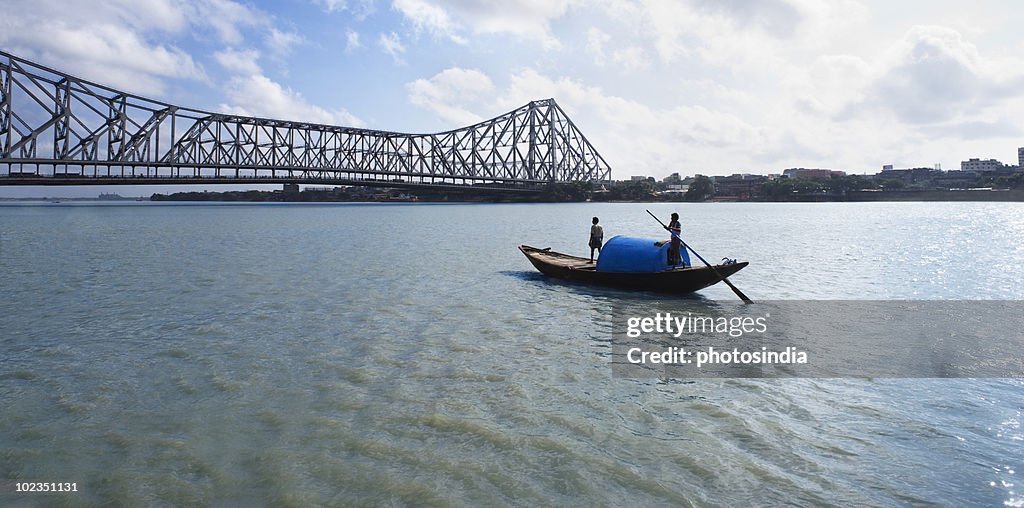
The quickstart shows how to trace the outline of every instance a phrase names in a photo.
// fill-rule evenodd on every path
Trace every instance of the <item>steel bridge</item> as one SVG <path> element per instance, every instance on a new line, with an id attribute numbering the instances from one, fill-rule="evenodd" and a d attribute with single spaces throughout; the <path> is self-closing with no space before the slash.
<path id="1" fill-rule="evenodd" d="M 470 126 L 433 134 L 413 134 L 213 113 L 164 103 L 96 84 L 0 51 L 0 185 L 276 184 L 289 183 L 478 189 L 531 192 L 548 182 L 604 181 L 610 179 L 610 166 L 552 98 L 533 101 L 513 111 Z"/>

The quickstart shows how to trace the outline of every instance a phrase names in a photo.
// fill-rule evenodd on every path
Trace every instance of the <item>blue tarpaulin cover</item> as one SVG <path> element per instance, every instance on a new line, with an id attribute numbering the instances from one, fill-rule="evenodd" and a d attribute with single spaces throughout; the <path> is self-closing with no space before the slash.
<path id="1" fill-rule="evenodd" d="M 663 271 L 672 267 L 668 265 L 668 256 L 669 242 L 665 241 L 662 245 L 658 246 L 659 239 L 627 236 L 615 236 L 607 241 L 602 248 L 596 266 L 596 271 L 613 272 L 654 272 Z M 681 246 L 680 253 L 683 263 L 689 267 L 690 261 L 686 248 Z"/>

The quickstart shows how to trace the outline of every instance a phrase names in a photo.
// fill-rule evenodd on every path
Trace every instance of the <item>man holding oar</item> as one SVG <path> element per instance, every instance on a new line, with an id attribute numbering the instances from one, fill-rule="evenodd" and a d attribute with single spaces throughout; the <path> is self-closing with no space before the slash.
<path id="1" fill-rule="evenodd" d="M 680 236 L 681 227 L 678 224 L 678 213 L 672 213 L 672 220 L 677 229 L 673 230 L 670 226 L 666 226 L 652 213 L 648 210 L 646 210 L 648 214 L 672 234 L 672 242 L 677 245 L 682 244 L 708 267 L 724 282 L 730 287 L 733 291 L 743 302 L 748 304 L 753 302 L 725 277 L 720 274 L 713 265 L 708 262 L 690 246 L 683 242 Z M 676 247 L 677 257 L 679 252 L 678 247 Z M 670 244 L 670 249 L 673 247 Z"/>
<path id="2" fill-rule="evenodd" d="M 670 241 L 670 245 L 668 251 L 668 264 L 671 266 L 675 266 L 681 264 L 680 244 L 681 226 L 679 221 L 679 217 L 677 213 L 672 213 L 670 223 L 666 228 L 672 236 Z"/>

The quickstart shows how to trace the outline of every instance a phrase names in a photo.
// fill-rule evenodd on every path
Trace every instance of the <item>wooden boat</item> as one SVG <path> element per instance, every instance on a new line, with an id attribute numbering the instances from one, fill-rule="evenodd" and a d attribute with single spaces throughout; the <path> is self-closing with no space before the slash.
<path id="1" fill-rule="evenodd" d="M 711 286 L 747 266 L 749 262 L 731 262 L 714 266 L 714 270 L 706 266 L 690 266 L 688 256 L 683 255 L 683 264 L 670 267 L 667 263 L 667 243 L 654 239 L 627 237 L 613 237 L 604 247 L 596 263 L 591 263 L 588 259 L 526 245 L 519 246 L 520 250 L 539 271 L 549 276 L 579 282 L 630 289 L 677 293 L 689 293 Z"/>

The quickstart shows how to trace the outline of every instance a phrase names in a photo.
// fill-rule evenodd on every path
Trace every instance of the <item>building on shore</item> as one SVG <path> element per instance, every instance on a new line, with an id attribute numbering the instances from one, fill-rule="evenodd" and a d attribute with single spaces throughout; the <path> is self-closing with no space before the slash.
<path id="1" fill-rule="evenodd" d="M 1018 147 L 1018 167 L 1024 169 L 1024 147 L 1020 147 L 1019 149 Z"/>
<path id="2" fill-rule="evenodd" d="M 847 172 L 838 170 L 820 169 L 796 168 L 791 168 L 783 170 L 783 176 L 788 178 L 801 179 L 827 179 L 833 176 L 845 176 Z"/>
<path id="3" fill-rule="evenodd" d="M 715 194 L 716 198 L 734 198 L 738 200 L 747 200 L 759 198 L 764 195 L 764 186 L 769 178 L 763 175 L 741 174 L 734 174 L 729 176 L 716 176 L 712 178 L 714 184 Z"/>
<path id="4" fill-rule="evenodd" d="M 972 171 L 981 172 L 996 171 L 1003 168 L 1005 165 L 1001 162 L 995 159 L 985 159 L 973 158 L 961 162 L 961 171 Z"/>
<path id="5" fill-rule="evenodd" d="M 933 188 L 943 190 L 972 188 L 981 176 L 978 172 L 970 171 L 948 171 L 935 175 L 931 181 Z"/>
<path id="6" fill-rule="evenodd" d="M 930 181 L 944 173 L 939 169 L 921 167 L 902 169 L 893 169 L 890 164 L 889 169 L 885 169 L 881 172 L 874 175 L 868 175 L 866 178 L 870 180 L 881 181 L 900 181 L 904 186 L 911 187 L 920 187 L 927 186 Z"/>

